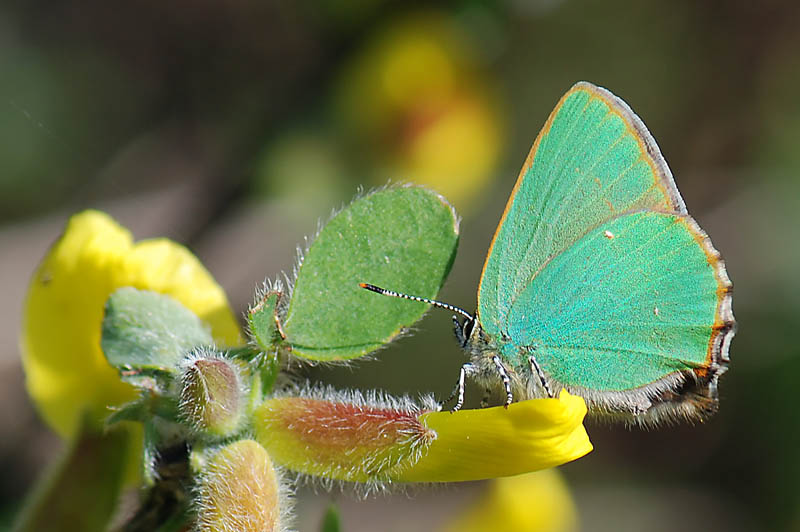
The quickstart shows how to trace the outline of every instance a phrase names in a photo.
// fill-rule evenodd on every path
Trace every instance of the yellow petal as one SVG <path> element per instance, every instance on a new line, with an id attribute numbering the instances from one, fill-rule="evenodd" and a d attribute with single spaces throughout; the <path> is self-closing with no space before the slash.
<path id="1" fill-rule="evenodd" d="M 578 522 L 576 510 L 568 488 L 560 474 L 554 468 L 543 471 L 493 480 L 489 483 L 488 492 L 476 501 L 471 502 L 467 511 L 460 515 L 445 527 L 445 532 L 482 532 L 488 530 L 570 532 L 578 529 Z"/>
<path id="2" fill-rule="evenodd" d="M 238 327 L 223 292 L 195 257 L 183 247 L 165 240 L 155 240 L 134 245 L 130 233 L 105 214 L 97 211 L 85 211 L 70 218 L 63 235 L 48 252 L 31 280 L 25 305 L 21 335 L 21 349 L 28 390 L 45 421 L 62 436 L 70 438 L 77 429 L 84 411 L 99 429 L 111 406 L 119 405 L 136 397 L 133 387 L 121 381 L 116 372 L 106 361 L 100 347 L 100 333 L 105 301 L 116 288 L 130 285 L 171 295 L 209 322 L 215 339 L 225 344 L 238 342 Z"/>
<path id="3" fill-rule="evenodd" d="M 21 346 L 28 390 L 47 423 L 62 436 L 69 437 L 75 433 L 83 409 L 90 409 L 92 418 L 98 419 L 107 412 L 106 404 L 119 404 L 136 396 L 132 387 L 120 381 L 115 370 L 106 363 L 99 346 L 104 301 L 113 288 L 113 272 L 132 246 L 130 234 L 101 213 L 90 211 L 73 217 L 69 222 L 64 234 L 48 253 L 34 275 L 29 288 L 24 313 Z"/>
<path id="4" fill-rule="evenodd" d="M 582 423 L 587 410 L 583 399 L 563 391 L 558 399 L 536 399 L 514 403 L 506 409 L 502 407 L 460 411 L 454 414 L 447 412 L 430 412 L 419 417 L 423 424 L 436 432 L 437 436 L 425 453 L 414 466 L 394 476 L 394 480 L 406 482 L 442 482 L 475 480 L 514 475 L 544 469 L 577 459 L 591 451 L 592 447 Z"/>

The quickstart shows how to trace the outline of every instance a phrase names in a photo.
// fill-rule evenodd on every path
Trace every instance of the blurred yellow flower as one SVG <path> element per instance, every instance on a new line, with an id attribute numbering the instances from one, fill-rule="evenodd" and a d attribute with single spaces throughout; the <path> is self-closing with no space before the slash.
<path id="1" fill-rule="evenodd" d="M 337 103 L 340 120 L 352 127 L 362 147 L 360 153 L 374 156 L 376 181 L 382 183 L 389 179 L 425 184 L 444 194 L 457 207 L 462 210 L 474 200 L 491 178 L 501 150 L 503 125 L 499 107 L 471 49 L 465 32 L 449 15 L 425 10 L 393 24 L 376 36 L 342 73 Z"/>
<path id="2" fill-rule="evenodd" d="M 89 210 L 78 214 L 70 219 L 62 236 L 50 249 L 32 278 L 25 303 L 20 343 L 28 390 L 44 420 L 63 437 L 71 438 L 80 427 L 82 415 L 88 415 L 90 426 L 100 429 L 110 407 L 132 400 L 137 394 L 132 386 L 121 381 L 116 371 L 107 362 L 100 348 L 101 325 L 106 298 L 119 287 L 128 286 L 159 292 L 171 296 L 193 311 L 209 325 L 216 341 L 223 345 L 241 344 L 239 328 L 224 293 L 201 263 L 185 248 L 166 239 L 147 240 L 134 244 L 129 232 L 104 213 Z"/>
<path id="3" fill-rule="evenodd" d="M 276 463 L 292 471 L 344 481 L 375 483 L 392 482 L 444 482 L 483 479 L 514 475 L 547 468 L 577 459 L 591 451 L 592 447 L 582 423 L 587 410 L 583 400 L 564 391 L 558 399 L 530 400 L 512 404 L 507 410 L 501 407 L 455 412 L 433 412 L 404 401 L 384 398 L 374 399 L 324 390 L 309 397 L 281 397 L 266 400 L 254 413 L 254 427 L 256 438 L 267 450 Z"/>
<path id="4" fill-rule="evenodd" d="M 471 502 L 467 511 L 460 515 L 445 527 L 443 532 L 482 532 L 488 530 L 498 530 L 540 532 L 570 532 L 578 530 L 578 520 L 576 510 L 568 488 L 561 476 L 554 468 L 512 477 L 496 479 L 488 482 L 488 492 L 478 500 Z"/>

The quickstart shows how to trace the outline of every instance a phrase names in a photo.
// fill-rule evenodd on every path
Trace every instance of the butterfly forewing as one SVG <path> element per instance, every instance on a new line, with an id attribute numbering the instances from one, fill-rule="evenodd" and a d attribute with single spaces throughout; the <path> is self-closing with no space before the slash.
<path id="1" fill-rule="evenodd" d="M 513 300 L 544 265 L 593 227 L 624 212 L 640 209 L 685 213 L 685 208 L 666 165 L 649 133 L 625 104 L 606 90 L 581 81 L 568 91 L 551 114 L 533 146 L 510 198 L 488 255 L 479 291 L 479 315 L 487 330 L 505 322 Z"/>

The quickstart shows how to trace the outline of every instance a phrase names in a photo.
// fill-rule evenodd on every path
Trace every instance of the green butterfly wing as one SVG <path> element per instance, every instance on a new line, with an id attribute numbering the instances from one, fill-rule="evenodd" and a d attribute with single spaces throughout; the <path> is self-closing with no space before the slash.
<path id="1" fill-rule="evenodd" d="M 535 141 L 506 208 L 485 263 L 478 296 L 478 317 L 482 327 L 507 361 L 520 369 L 532 353 L 547 377 L 601 405 L 614 409 L 638 410 L 648 408 L 651 400 L 661 400 L 693 378 L 715 388 L 717 375 L 723 371 L 734 322 L 730 302 L 730 282 L 718 254 L 697 224 L 690 218 L 663 157 L 645 126 L 624 102 L 605 90 L 581 81 L 563 96 Z"/>
<path id="2" fill-rule="evenodd" d="M 708 238 L 689 216 L 641 211 L 618 217 L 593 229 L 552 260 L 517 298 L 511 309 L 507 330 L 515 345 L 530 346 L 539 364 L 551 379 L 601 405 L 644 411 L 664 393 L 679 387 L 688 379 L 717 386 L 710 381 L 723 371 L 722 341 L 732 322 L 723 320 L 722 315 L 732 320 L 728 294 L 730 285 L 718 255 L 705 246 Z M 700 411 L 713 411 L 715 390 L 701 390 L 692 397 Z M 722 300 L 727 307 L 719 308 Z"/>

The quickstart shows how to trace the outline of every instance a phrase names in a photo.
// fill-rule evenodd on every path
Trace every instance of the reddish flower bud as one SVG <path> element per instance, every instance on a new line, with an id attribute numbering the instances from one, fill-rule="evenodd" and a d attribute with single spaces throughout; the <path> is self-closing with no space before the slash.
<path id="1" fill-rule="evenodd" d="M 235 362 L 212 352 L 202 350 L 187 358 L 183 365 L 179 409 L 182 416 L 196 431 L 220 437 L 229 436 L 240 427 L 245 403 L 243 382 Z"/>

